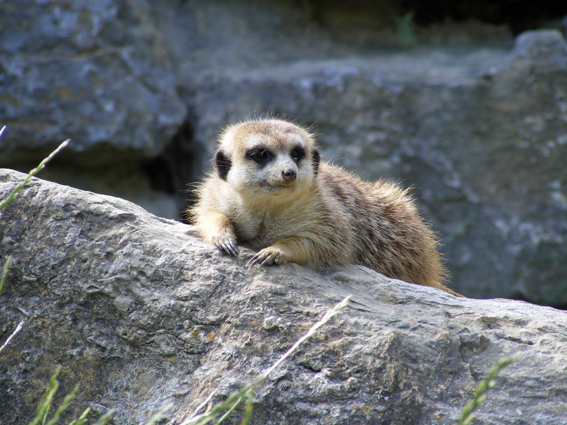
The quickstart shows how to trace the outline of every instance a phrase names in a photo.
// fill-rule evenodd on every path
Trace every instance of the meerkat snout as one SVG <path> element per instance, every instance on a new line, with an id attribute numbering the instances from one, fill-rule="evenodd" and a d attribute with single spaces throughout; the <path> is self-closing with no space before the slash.
<path id="1" fill-rule="evenodd" d="M 289 182 L 296 180 L 297 176 L 297 174 L 295 170 L 291 169 L 289 169 L 282 171 L 281 174 L 284 181 Z"/>

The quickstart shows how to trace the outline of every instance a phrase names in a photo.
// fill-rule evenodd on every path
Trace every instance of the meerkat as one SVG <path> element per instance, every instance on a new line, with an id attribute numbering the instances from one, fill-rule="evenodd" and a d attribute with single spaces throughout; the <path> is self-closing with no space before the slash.
<path id="1" fill-rule="evenodd" d="M 246 243 L 258 251 L 247 263 L 247 267 L 277 265 L 292 262 L 317 268 L 335 265 L 357 264 L 365 266 L 389 277 L 440 289 L 456 296 L 461 296 L 443 285 L 447 275 L 441 256 L 436 249 L 438 242 L 434 233 L 420 216 L 408 191 L 393 183 L 383 180 L 367 182 L 337 166 L 321 161 L 314 137 L 311 133 L 295 124 L 279 119 L 267 118 L 243 122 L 226 128 L 219 138 L 219 146 L 213 161 L 214 171 L 196 188 L 197 202 L 187 213 L 204 241 L 231 255 L 238 255 L 237 242 Z"/>

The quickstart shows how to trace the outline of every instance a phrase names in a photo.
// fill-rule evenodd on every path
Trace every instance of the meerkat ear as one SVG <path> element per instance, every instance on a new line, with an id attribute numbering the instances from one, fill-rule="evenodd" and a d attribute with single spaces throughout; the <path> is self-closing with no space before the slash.
<path id="1" fill-rule="evenodd" d="M 320 155 L 317 149 L 314 149 L 312 152 L 312 162 L 315 176 L 316 174 L 317 176 L 320 160 Z"/>
<path id="2" fill-rule="evenodd" d="M 228 173 L 231 167 L 231 161 L 225 154 L 221 149 L 215 155 L 214 162 L 214 166 L 218 174 L 221 179 L 226 181 Z"/>

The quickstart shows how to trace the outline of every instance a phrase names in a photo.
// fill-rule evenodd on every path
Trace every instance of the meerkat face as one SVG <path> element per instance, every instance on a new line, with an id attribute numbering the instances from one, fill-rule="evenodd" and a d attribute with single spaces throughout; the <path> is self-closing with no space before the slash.
<path id="1" fill-rule="evenodd" d="M 313 181 L 316 176 L 319 163 L 319 156 L 313 137 L 307 132 L 301 128 L 288 122 L 277 120 L 262 120 L 248 122 L 229 127 L 222 136 L 219 150 L 215 156 L 215 167 L 220 178 L 226 181 L 235 189 L 256 196 L 282 196 L 311 188 Z"/>

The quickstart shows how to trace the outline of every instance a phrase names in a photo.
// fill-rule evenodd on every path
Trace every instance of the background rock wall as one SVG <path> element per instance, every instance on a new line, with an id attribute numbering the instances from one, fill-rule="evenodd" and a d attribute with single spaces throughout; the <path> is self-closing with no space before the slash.
<path id="1" fill-rule="evenodd" d="M 153 1 L 133 0 L 33 2 L 12 0 L 0 3 L 0 123 L 9 125 L 0 142 L 0 166 L 27 171 L 68 136 L 74 142 L 41 176 L 77 187 L 127 198 L 162 216 L 178 218 L 190 195 L 184 192 L 187 183 L 197 180 L 207 169 L 220 127 L 269 110 L 315 128 L 325 157 L 369 179 L 385 176 L 412 187 L 423 213 L 442 235 L 455 290 L 471 297 L 511 296 L 557 306 L 567 306 L 567 84 L 567 53 L 563 35 L 567 7 L 562 1 L 537 5 L 522 1 L 483 2 L 482 6 L 460 2 L 380 1 L 332 2 L 308 1 Z M 554 28 L 557 32 L 518 33 L 540 28 Z"/>

